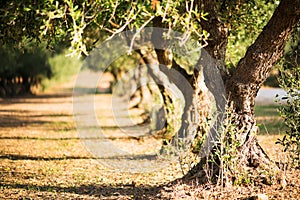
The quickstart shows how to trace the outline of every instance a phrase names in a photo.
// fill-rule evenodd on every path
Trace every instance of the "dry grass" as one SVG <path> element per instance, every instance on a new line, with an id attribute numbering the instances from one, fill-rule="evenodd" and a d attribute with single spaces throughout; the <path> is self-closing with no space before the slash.
<path id="1" fill-rule="evenodd" d="M 104 166 L 91 156 L 82 143 L 77 133 L 72 113 L 72 94 L 60 94 L 58 95 L 47 95 L 28 98 L 9 99 L 0 101 L 0 138 L 1 142 L 0 151 L 0 199 L 131 199 L 250 199 L 257 194 L 265 194 L 271 199 L 296 199 L 299 195 L 299 171 L 286 171 L 290 182 L 284 189 L 280 184 L 271 186 L 265 185 L 223 188 L 210 186 L 198 186 L 194 183 L 186 184 L 167 184 L 182 176 L 178 163 L 172 163 L 155 172 L 141 173 L 118 172 Z M 111 96 L 107 94 L 97 96 L 99 104 L 97 110 L 100 121 L 107 126 L 106 135 L 120 136 L 116 129 L 112 115 L 108 112 L 111 100 Z M 259 137 L 262 145 L 274 160 L 278 160 L 279 150 L 274 144 L 278 135 L 264 135 Z M 155 147 L 154 142 L 147 142 L 123 140 L 115 140 L 121 144 L 127 143 L 136 148 Z M 141 112 L 136 110 L 132 115 L 137 115 Z"/>
<path id="2" fill-rule="evenodd" d="M 131 173 L 117 172 L 102 165 L 87 151 L 76 131 L 75 125 L 72 114 L 72 97 L 69 93 L 65 95 L 41 96 L 30 98 L 21 98 L 1 101 L 0 118 L 0 138 L 1 142 L 0 153 L 0 184 L 1 186 L 0 199 L 8 199 L 31 198 L 35 199 L 54 198 L 82 198 L 91 199 L 95 198 L 124 199 L 130 199 L 137 195 L 143 197 L 144 190 L 152 195 L 157 185 L 163 184 L 173 180 L 181 175 L 175 166 L 171 166 L 158 172 L 146 173 Z M 109 113 L 106 112 L 107 116 L 99 120 L 107 126 L 113 125 L 114 121 Z M 102 105 L 111 102 L 110 95 L 102 95 L 100 101 Z M 119 136 L 115 128 L 106 129 L 106 134 L 111 134 L 117 137 Z M 101 107 L 97 110 L 107 109 L 106 105 Z M 130 144 L 134 141 L 126 141 Z M 135 143 L 130 146 L 138 145 Z M 169 170 L 173 168 L 176 170 Z"/>

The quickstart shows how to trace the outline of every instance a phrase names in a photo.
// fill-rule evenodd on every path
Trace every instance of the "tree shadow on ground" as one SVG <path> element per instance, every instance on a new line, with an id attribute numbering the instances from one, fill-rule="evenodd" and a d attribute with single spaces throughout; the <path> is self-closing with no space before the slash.
<path id="1" fill-rule="evenodd" d="M 39 126 L 44 125 L 46 124 L 55 126 L 55 129 L 57 129 L 57 125 L 63 129 L 67 129 L 66 128 L 75 130 L 75 127 L 71 127 L 71 122 L 62 121 L 62 120 L 58 121 L 54 121 L 57 117 L 64 118 L 73 116 L 70 114 L 57 113 L 55 114 L 36 114 L 35 112 L 24 110 L 18 110 L 0 109 L 0 127 L 7 128 L 12 128 L 28 126 L 35 125 Z"/>
<path id="2" fill-rule="evenodd" d="M 47 161 L 62 160 L 69 160 L 86 159 L 93 159 L 92 157 L 84 156 L 70 156 L 56 157 L 52 157 L 34 156 L 24 155 L 10 154 L 6 154 L 4 155 L 0 155 L 0 159 L 18 160 L 26 160 L 39 161 L 43 160 Z"/>
<path id="3" fill-rule="evenodd" d="M 2 115 L 8 115 L 8 113 L 11 117 L 11 114 L 26 114 L 26 117 L 31 118 L 49 117 L 53 117 L 51 118 L 58 117 L 70 117 L 74 116 L 72 114 L 60 113 L 41 114 L 34 114 L 34 112 L 33 111 L 25 110 L 9 109 L 0 109 L 0 113 L 5 113 Z"/>
<path id="4" fill-rule="evenodd" d="M 154 160 L 158 158 L 159 157 L 155 154 L 149 155 L 143 155 L 145 154 L 139 155 L 127 155 L 99 157 L 87 156 L 72 156 L 54 157 L 34 156 L 27 155 L 9 154 L 2 154 L 4 155 L 0 155 L 0 159 L 19 160 L 29 160 L 38 161 L 43 160 L 47 161 L 62 160 L 68 160 L 85 159 L 104 160 L 119 160 L 117 161 L 124 160 Z"/>
<path id="5" fill-rule="evenodd" d="M 49 123 L 49 121 L 39 120 L 28 119 L 24 119 L 25 117 L 16 116 L 8 115 L 1 115 L 0 118 L 0 127 L 4 128 L 13 128 L 26 126 L 31 125 L 39 125 L 47 123 Z"/>
<path id="6" fill-rule="evenodd" d="M 18 97 L 0 98 L 0 104 L 4 105 L 17 104 L 23 103 L 34 104 L 46 104 L 50 102 L 46 101 L 44 100 L 51 99 L 59 99 L 58 101 L 52 102 L 50 103 L 56 104 L 65 103 L 67 98 L 72 98 L 72 95 L 74 95 L 70 92 L 66 93 L 50 94 L 33 95 L 23 96 Z"/>
<path id="7" fill-rule="evenodd" d="M 7 188 L 22 189 L 39 192 L 52 192 L 56 194 L 63 193 L 68 193 L 82 195 L 87 195 L 91 197 L 103 199 L 103 198 L 108 199 L 118 199 L 126 196 L 127 198 L 130 197 L 130 199 L 164 199 L 161 194 L 162 186 L 135 186 L 135 184 L 125 184 L 110 186 L 112 185 L 99 185 L 93 184 L 76 186 L 64 187 L 48 185 L 39 186 L 39 185 L 30 184 L 8 183 L 3 183 L 1 187 Z"/>

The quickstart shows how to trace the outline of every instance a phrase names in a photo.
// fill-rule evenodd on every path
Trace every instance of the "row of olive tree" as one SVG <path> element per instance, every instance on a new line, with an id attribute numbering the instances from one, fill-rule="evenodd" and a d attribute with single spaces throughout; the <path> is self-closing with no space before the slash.
<path id="1" fill-rule="evenodd" d="M 201 105 L 206 98 L 201 84 L 197 84 L 204 78 L 206 86 L 216 99 L 218 105 L 225 106 L 226 102 L 230 102 L 234 128 L 233 132 L 238 144 L 237 160 L 241 170 L 272 169 L 276 168 L 257 142 L 256 136 L 258 129 L 254 115 L 255 98 L 261 86 L 268 76 L 271 69 L 282 57 L 286 43 L 300 17 L 300 0 L 265 1 L 257 0 L 250 4 L 249 1 L 217 1 L 211 0 L 185 1 L 181 0 L 171 1 L 134 1 L 130 2 L 125 0 L 93 1 L 84 0 L 78 1 L 67 0 L 63 2 L 58 1 L 26 2 L 22 4 L 23 11 L 17 9 L 21 1 L 5 4 L 11 12 L 2 13 L 5 24 L 9 25 L 5 30 L 5 34 L 14 39 L 18 40 L 18 35 L 14 36 L 11 32 L 19 33 L 20 28 L 26 29 L 28 37 L 38 37 L 40 33 L 47 39 L 55 43 L 60 40 L 68 40 L 71 44 L 73 54 L 85 54 L 103 38 L 111 39 L 115 35 L 125 30 L 135 28 L 138 34 L 146 25 L 169 29 L 180 30 L 183 34 L 179 39 L 183 45 L 191 36 L 198 45 L 203 47 L 206 51 L 200 51 L 192 71 L 187 70 L 180 62 L 173 57 L 167 56 L 169 49 L 162 49 L 156 46 L 168 42 L 164 36 L 168 31 L 162 32 L 160 38 L 153 40 L 151 51 L 137 50 L 147 67 L 149 72 L 158 85 L 175 84 L 185 98 L 185 105 L 182 117 L 182 124 L 177 135 L 180 139 L 185 135 L 194 135 L 201 130 L 201 119 L 205 114 L 198 105 Z M 233 58 L 227 55 L 227 50 L 234 51 L 229 45 L 240 46 L 239 39 L 250 42 L 241 57 Z M 203 167 L 207 162 L 207 158 L 203 158 L 188 174 L 203 176 Z M 213 81 L 216 74 L 220 74 L 224 85 L 225 95 L 217 91 Z M 190 88 L 182 87 L 181 81 L 176 78 L 174 70 L 189 82 Z M 210 163 L 213 174 L 217 175 L 220 168 L 218 158 L 215 163 Z M 217 62 L 206 62 L 201 58 L 210 56 Z M 217 144 L 209 153 L 216 154 Z M 256 11 L 260 8 L 270 9 L 267 11 Z M 161 87 L 161 94 L 165 95 L 165 88 Z M 245 24 L 243 29 L 239 30 L 239 24 Z M 33 15 L 37 19 L 36 23 L 31 20 Z M 130 46 L 134 48 L 134 42 L 129 42 Z M 230 63 L 230 69 L 226 68 L 226 63 Z M 15 18 L 11 18 L 10 13 L 14 13 Z M 109 37 L 103 37 L 103 33 L 110 35 Z M 239 34 L 245 32 L 242 38 Z M 162 68 L 160 64 L 168 67 Z M 167 93 L 166 99 L 170 99 Z M 6 41 L 5 37 L 0 39 Z"/>
<path id="2" fill-rule="evenodd" d="M 34 40 L 30 41 L 27 39 L 23 39 L 16 46 L 9 43 L 3 44 L 0 48 L 0 97 L 14 97 L 18 96 L 31 95 L 36 91 L 43 90 L 51 84 L 51 82 L 61 82 L 66 81 L 66 79 L 77 72 L 80 66 L 80 60 L 65 57 L 65 51 L 59 50 L 54 52 L 47 49 L 45 44 Z"/>

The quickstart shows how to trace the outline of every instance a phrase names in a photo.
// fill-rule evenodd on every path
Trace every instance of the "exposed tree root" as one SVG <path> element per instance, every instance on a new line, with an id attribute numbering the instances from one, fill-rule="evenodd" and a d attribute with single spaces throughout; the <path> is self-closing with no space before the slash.
<path id="1" fill-rule="evenodd" d="M 217 147 L 213 149 L 208 157 L 203 157 L 198 164 L 195 165 L 182 179 L 182 181 L 187 182 L 194 181 L 196 180 L 198 184 L 204 184 L 208 183 L 213 184 L 246 184 L 250 183 L 259 184 L 271 184 L 281 182 L 279 183 L 285 184 L 285 178 L 282 171 L 278 168 L 275 162 L 271 161 L 270 159 L 258 143 L 256 137 L 252 137 L 247 140 L 243 145 L 238 148 L 237 156 L 235 160 L 227 163 L 222 163 L 221 159 L 216 155 Z"/>

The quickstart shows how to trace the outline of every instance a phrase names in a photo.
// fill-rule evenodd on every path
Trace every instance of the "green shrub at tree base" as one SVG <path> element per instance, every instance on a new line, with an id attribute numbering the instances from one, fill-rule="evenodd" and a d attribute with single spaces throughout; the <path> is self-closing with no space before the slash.
<path id="1" fill-rule="evenodd" d="M 288 153 L 290 160 L 290 164 L 294 167 L 300 167 L 300 84 L 299 80 L 300 76 L 300 47 L 299 49 L 300 41 L 300 28 L 298 23 L 298 27 L 295 30 L 294 34 L 285 54 L 285 58 L 284 63 L 280 71 L 280 76 L 279 78 L 280 86 L 287 91 L 287 95 L 281 99 L 286 100 L 286 104 L 281 104 L 280 114 L 283 118 L 288 130 L 286 131 L 284 136 L 282 140 L 279 139 L 277 143 L 281 144 L 284 148 L 284 151 Z"/>

